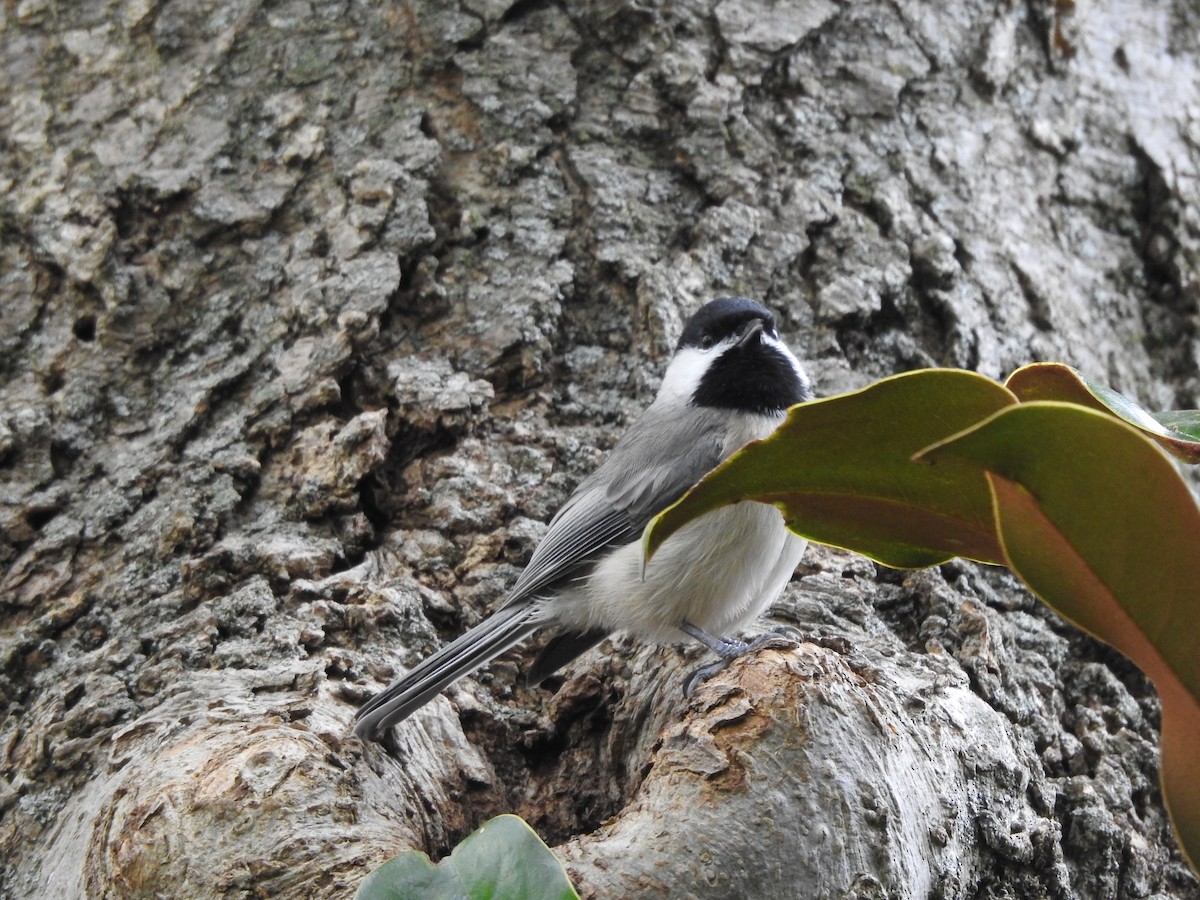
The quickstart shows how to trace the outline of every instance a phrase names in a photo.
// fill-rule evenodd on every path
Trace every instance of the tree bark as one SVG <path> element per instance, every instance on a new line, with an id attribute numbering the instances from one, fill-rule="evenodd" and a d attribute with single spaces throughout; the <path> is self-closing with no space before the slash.
<path id="1" fill-rule="evenodd" d="M 0 897 L 349 897 L 370 868 L 408 847 L 441 854 L 492 814 L 517 811 L 551 843 L 587 897 L 1200 897 L 1200 887 L 1176 850 L 1157 784 L 1158 699 L 1127 661 L 1048 614 L 1004 573 L 961 562 L 918 573 L 892 573 L 843 552 L 813 547 L 772 616 L 800 627 L 808 641 L 740 661 L 685 701 L 679 688 L 698 651 L 609 640 L 541 690 L 522 687 L 529 649 L 505 657 L 405 722 L 391 747 L 363 746 L 349 733 L 354 707 L 384 682 L 497 605 L 558 506 L 652 395 L 683 317 L 712 296 L 744 293 L 769 304 L 824 395 L 919 365 L 963 366 L 997 378 L 1029 360 L 1063 360 L 1156 408 L 1200 406 L 1196 333 L 1200 244 L 1200 15 L 1188 1 L 1035 4 L 722 0 L 587 2 L 541 0 L 13 1 L 0 8 L 4 147 L 0 181 L 0 697 Z"/>

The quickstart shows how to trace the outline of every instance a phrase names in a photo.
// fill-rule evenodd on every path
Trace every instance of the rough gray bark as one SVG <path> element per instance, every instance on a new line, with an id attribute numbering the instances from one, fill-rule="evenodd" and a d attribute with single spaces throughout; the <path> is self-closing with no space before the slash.
<path id="1" fill-rule="evenodd" d="M 814 640 L 737 664 L 685 703 L 677 690 L 695 651 L 606 643 L 546 692 L 521 688 L 516 655 L 462 684 L 400 729 L 394 756 L 349 737 L 352 708 L 385 680 L 497 603 L 557 506 L 651 394 L 680 321 L 705 298 L 738 291 L 769 303 L 825 394 L 917 365 L 963 365 L 997 377 L 1031 359 L 1062 359 L 1155 407 L 1198 406 L 1196 262 L 1200 248 L 1200 16 L 1191 2 L 1025 4 L 747 0 L 640 2 L 255 0 L 19 1 L 0 7 L 4 152 L 0 180 L 0 535 L 0 896 L 349 896 L 370 866 L 409 846 L 440 853 L 493 813 L 520 812 L 555 846 L 584 891 L 605 897 L 1197 897 L 1200 891 L 1175 849 L 1157 789 L 1157 699 L 1128 663 L 1049 616 L 1005 576 L 962 563 L 905 575 L 815 548 L 776 612 Z"/>

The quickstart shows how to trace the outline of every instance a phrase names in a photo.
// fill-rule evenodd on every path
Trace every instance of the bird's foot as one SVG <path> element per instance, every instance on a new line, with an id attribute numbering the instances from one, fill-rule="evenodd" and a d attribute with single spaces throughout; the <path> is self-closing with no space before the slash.
<path id="1" fill-rule="evenodd" d="M 723 670 L 735 659 L 745 654 L 768 648 L 775 649 L 788 649 L 797 645 L 804 637 L 802 632 L 792 626 L 780 625 L 748 642 L 727 638 L 717 638 L 686 621 L 681 627 L 683 631 L 698 640 L 718 655 L 719 659 L 696 669 L 685 678 L 683 686 L 684 697 L 689 698 L 698 686 Z"/>
<path id="2" fill-rule="evenodd" d="M 685 699 L 690 698 L 698 686 L 725 669 L 735 657 L 719 659 L 712 663 L 699 667 L 688 674 L 683 683 L 683 695 Z"/>

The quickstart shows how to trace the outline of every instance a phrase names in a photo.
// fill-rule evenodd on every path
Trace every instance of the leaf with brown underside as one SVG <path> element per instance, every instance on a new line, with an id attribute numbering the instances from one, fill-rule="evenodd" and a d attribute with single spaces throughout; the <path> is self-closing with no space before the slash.
<path id="1" fill-rule="evenodd" d="M 925 459 L 968 462 L 986 471 L 994 499 L 997 530 L 1008 566 L 1056 611 L 1127 655 L 1153 680 L 1162 701 L 1162 781 L 1164 796 L 1183 851 L 1193 860 L 1200 859 L 1200 781 L 1194 772 L 1200 747 L 1200 654 L 1196 654 L 1195 631 L 1200 619 L 1200 510 L 1174 465 L 1142 432 L 1108 414 L 1060 402 L 1031 402 L 1005 409 L 985 422 L 924 452 Z"/>
<path id="2" fill-rule="evenodd" d="M 1005 384 L 1021 402 L 1046 401 L 1063 401 L 1077 404 L 1118 417 L 1141 431 L 1173 455 L 1189 463 L 1200 463 L 1200 410 L 1185 410 L 1150 413 L 1130 399 L 1110 388 L 1087 378 L 1073 368 L 1060 363 L 1037 363 L 1022 367 L 1011 374 Z"/>

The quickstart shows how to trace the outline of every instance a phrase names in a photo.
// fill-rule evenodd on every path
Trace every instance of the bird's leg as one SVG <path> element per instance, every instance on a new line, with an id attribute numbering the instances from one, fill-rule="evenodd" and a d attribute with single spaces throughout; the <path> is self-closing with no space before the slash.
<path id="1" fill-rule="evenodd" d="M 686 620 L 679 625 L 681 631 L 700 642 L 724 660 L 731 660 L 747 651 L 748 645 L 744 642 L 739 640 L 715 636 Z"/>
<path id="2" fill-rule="evenodd" d="M 741 655 L 768 647 L 785 648 L 793 646 L 803 638 L 802 632 L 792 626 L 782 625 L 760 635 L 749 642 L 714 636 L 703 629 L 686 620 L 679 625 L 681 631 L 703 644 L 720 657 L 717 661 L 700 667 L 688 675 L 683 684 L 684 697 L 689 697 L 697 686 L 723 670 L 735 659 Z"/>

